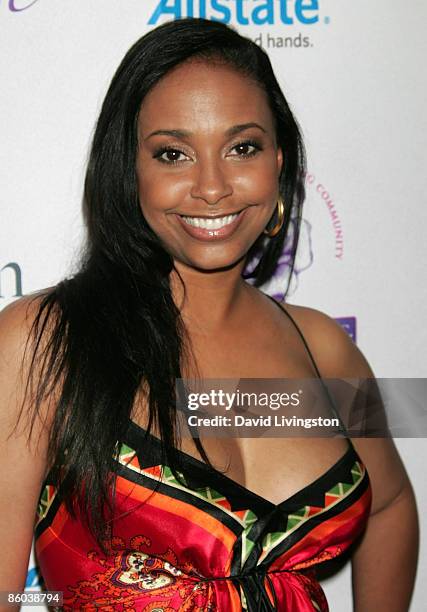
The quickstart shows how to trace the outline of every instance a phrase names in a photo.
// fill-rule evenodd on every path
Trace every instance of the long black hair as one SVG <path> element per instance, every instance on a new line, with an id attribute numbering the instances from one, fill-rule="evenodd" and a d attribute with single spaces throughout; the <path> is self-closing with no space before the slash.
<path id="1" fill-rule="evenodd" d="M 68 510 L 74 517 L 78 511 L 99 540 L 105 536 L 106 508 L 111 509 L 110 496 L 119 444 L 128 427 L 137 395 L 143 388 L 148 390 L 149 431 L 155 423 L 161 438 L 165 462 L 177 473 L 179 465 L 175 381 L 180 377 L 183 356 L 191 357 L 188 335 L 171 293 L 169 276 L 174 267 L 173 261 L 145 220 L 139 204 L 136 178 L 137 122 L 142 101 L 153 86 L 174 67 L 193 57 L 222 61 L 252 79 L 265 91 L 275 122 L 278 146 L 283 150 L 284 162 L 278 190 L 286 203 L 285 221 L 279 233 L 271 240 L 262 235 L 251 248 L 248 258 L 259 252 L 259 262 L 251 274 L 253 285 L 260 286 L 271 278 L 287 239 L 286 247 L 295 257 L 304 191 L 305 156 L 300 131 L 274 75 L 269 59 L 261 48 L 226 25 L 202 19 L 185 19 L 161 25 L 138 40 L 128 51 L 112 79 L 95 130 L 84 187 L 84 212 L 87 229 L 87 238 L 79 269 L 75 274 L 42 294 L 32 329 L 32 377 L 38 372 L 33 397 L 34 417 L 40 413 L 43 401 L 56 390 L 58 398 L 49 440 L 48 461 L 55 471 Z M 204 461 L 210 462 L 199 440 L 193 439 Z"/>

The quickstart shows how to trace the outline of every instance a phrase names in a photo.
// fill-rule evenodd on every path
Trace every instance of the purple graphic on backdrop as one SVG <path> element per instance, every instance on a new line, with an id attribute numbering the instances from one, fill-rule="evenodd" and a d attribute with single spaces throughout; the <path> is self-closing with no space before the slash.
<path id="1" fill-rule="evenodd" d="M 19 12 L 24 11 L 28 9 L 36 3 L 39 1 L 37 0 L 9 0 L 8 6 L 10 11 L 13 12 Z"/>
<path id="2" fill-rule="evenodd" d="M 289 233 L 285 243 L 283 252 L 279 259 L 277 267 L 273 276 L 269 281 L 260 287 L 261 290 L 279 301 L 283 301 L 285 292 L 288 282 L 292 262 L 290 245 L 292 244 L 295 230 L 295 221 L 291 221 L 289 228 Z M 292 277 L 289 286 L 288 296 L 293 294 L 296 290 L 298 286 L 299 275 L 313 264 L 313 255 L 311 235 L 312 228 L 310 223 L 304 219 L 301 219 L 300 233 L 297 252 Z M 259 257 L 255 257 L 246 266 L 244 273 L 251 273 L 259 261 Z M 252 278 L 247 281 L 252 284 Z M 266 237 L 266 242 L 270 239 Z"/>
<path id="3" fill-rule="evenodd" d="M 352 339 L 356 343 L 356 316 L 349 316 L 347 317 L 339 317 L 334 319 L 339 323 Z"/>

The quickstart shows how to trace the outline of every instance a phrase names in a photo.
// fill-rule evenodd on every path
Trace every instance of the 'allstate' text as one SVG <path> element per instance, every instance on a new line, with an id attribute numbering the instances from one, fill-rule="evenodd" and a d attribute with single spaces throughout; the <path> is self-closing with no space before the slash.
<path id="1" fill-rule="evenodd" d="M 171 17 L 177 19 L 188 17 L 198 17 L 226 23 L 234 22 L 243 25 L 253 24 L 257 25 L 272 24 L 280 22 L 286 25 L 291 25 L 295 23 L 310 25 L 319 22 L 319 0 L 159 0 L 158 4 L 148 22 L 151 26 L 156 24 L 161 17 Z"/>

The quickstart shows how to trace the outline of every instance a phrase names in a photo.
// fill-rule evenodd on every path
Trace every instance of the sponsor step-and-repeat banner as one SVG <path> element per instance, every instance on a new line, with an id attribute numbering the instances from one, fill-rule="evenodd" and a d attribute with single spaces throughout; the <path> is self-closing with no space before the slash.
<path id="1" fill-rule="evenodd" d="M 62 0 L 0 0 L 0 40 L 2 83 L 0 91 L 0 112 L 3 120 L 0 147 L 1 190 L 0 195 L 0 308 L 23 295 L 54 284 L 77 268 L 84 231 L 81 209 L 83 179 L 91 136 L 109 81 L 127 49 L 148 30 L 164 22 L 193 16 L 207 18 L 232 25 L 268 52 L 279 81 L 302 128 L 307 150 L 308 170 L 305 178 L 306 194 L 299 248 L 288 298 L 290 302 L 318 308 L 336 319 L 363 351 L 377 376 L 385 380 L 426 378 L 427 338 L 424 323 L 427 294 L 424 276 L 427 178 L 425 168 L 426 133 L 426 84 L 420 67 L 427 51 L 424 30 L 427 8 L 423 2 L 328 0 L 116 0 Z M 394 401 L 393 407 L 398 445 L 414 485 L 420 510 L 427 502 L 424 468 L 427 455 L 425 440 L 405 427 L 405 418 Z M 351 612 L 349 564 L 339 573 L 323 582 L 332 610 Z M 263 289 L 280 300 L 283 296 L 290 254 L 284 249 L 275 277 Z M 425 584 L 418 580 L 411 611 L 423 610 L 427 594 Z M 27 579 L 27 588 L 39 588 L 40 579 L 32 556 Z M 419 576 L 427 572 L 426 546 L 423 532 Z M 398 385 L 403 412 L 409 396 L 404 385 Z"/>

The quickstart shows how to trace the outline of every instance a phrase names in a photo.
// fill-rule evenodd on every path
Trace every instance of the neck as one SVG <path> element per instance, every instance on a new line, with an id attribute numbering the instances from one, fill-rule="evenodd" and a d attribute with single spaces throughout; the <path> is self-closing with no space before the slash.
<path id="1" fill-rule="evenodd" d="M 218 329 L 223 329 L 247 298 L 249 293 L 253 290 L 241 276 L 244 265 L 244 261 L 233 267 L 219 270 L 202 271 L 189 267 L 175 260 L 175 267 L 181 277 L 185 287 L 185 293 L 177 273 L 174 269 L 170 276 L 172 294 L 175 302 L 180 310 L 182 318 L 193 330 L 200 329 L 213 333 Z"/>

